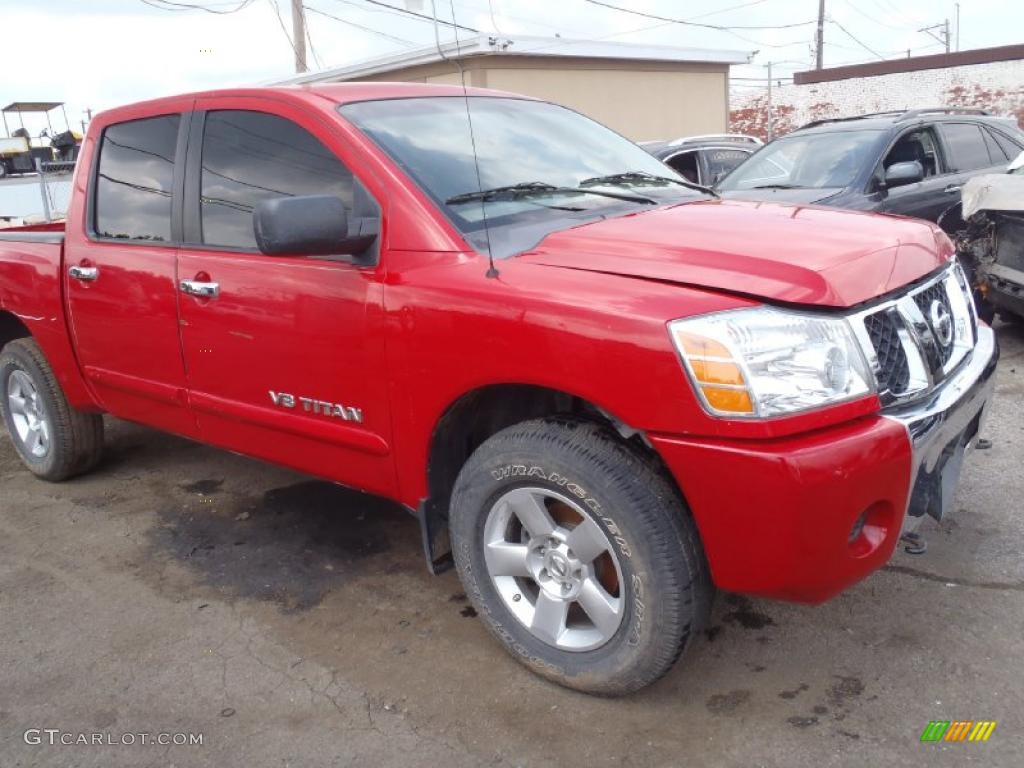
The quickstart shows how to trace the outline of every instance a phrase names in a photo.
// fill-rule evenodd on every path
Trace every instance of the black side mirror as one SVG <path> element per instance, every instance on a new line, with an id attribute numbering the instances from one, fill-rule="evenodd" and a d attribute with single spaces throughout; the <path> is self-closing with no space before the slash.
<path id="1" fill-rule="evenodd" d="M 253 219 L 255 238 L 260 251 L 269 255 L 358 255 L 366 251 L 376 239 L 376 232 L 364 232 L 362 226 L 352 233 L 348 212 L 342 200 L 334 196 L 308 196 L 280 197 L 262 201 L 254 208 Z"/>
<path id="2" fill-rule="evenodd" d="M 891 164 L 886 170 L 884 177 L 885 188 L 893 188 L 919 182 L 924 178 L 924 170 L 922 164 L 916 160 L 911 161 L 899 162 Z"/>

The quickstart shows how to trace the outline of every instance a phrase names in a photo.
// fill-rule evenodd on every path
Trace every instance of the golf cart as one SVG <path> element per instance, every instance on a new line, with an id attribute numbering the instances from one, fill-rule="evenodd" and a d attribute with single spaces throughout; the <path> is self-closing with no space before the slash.
<path id="1" fill-rule="evenodd" d="M 0 138 L 0 178 L 17 173 L 30 173 L 36 171 L 37 159 L 43 162 L 64 161 L 74 161 L 77 157 L 82 138 L 81 134 L 71 130 L 61 102 L 13 102 L 0 110 L 4 128 L 4 137 Z M 44 129 L 38 138 L 34 140 L 24 125 L 23 113 L 46 113 L 48 129 Z M 49 112 L 59 107 L 64 115 L 65 130 L 55 134 Z M 11 131 L 8 115 L 17 114 L 19 126 Z M 46 140 L 46 144 L 40 144 L 40 140 Z"/>

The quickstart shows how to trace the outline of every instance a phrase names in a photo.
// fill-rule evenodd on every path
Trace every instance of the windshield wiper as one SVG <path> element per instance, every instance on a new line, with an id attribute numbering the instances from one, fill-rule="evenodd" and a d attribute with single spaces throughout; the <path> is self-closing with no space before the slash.
<path id="1" fill-rule="evenodd" d="M 646 196 L 608 192 L 574 187 L 563 187 L 541 182 L 525 182 L 517 184 L 476 191 L 467 192 L 450 197 L 445 200 L 445 204 L 458 204 L 479 201 L 484 202 L 519 199 L 535 195 L 560 194 L 587 194 L 629 201 L 656 205 L 657 201 Z"/>
<path id="2" fill-rule="evenodd" d="M 629 171 L 620 173 L 584 179 L 579 183 L 581 187 L 595 186 L 605 184 L 613 185 L 634 183 L 639 184 L 666 184 L 671 183 L 686 187 L 716 197 L 721 197 L 718 193 L 709 187 L 685 180 L 666 176 L 662 176 L 642 171 Z"/>
<path id="3" fill-rule="evenodd" d="M 782 190 L 791 189 L 804 189 L 804 186 L 800 185 L 781 183 L 773 183 L 771 184 L 757 185 L 750 188 L 753 189 L 778 189 Z"/>

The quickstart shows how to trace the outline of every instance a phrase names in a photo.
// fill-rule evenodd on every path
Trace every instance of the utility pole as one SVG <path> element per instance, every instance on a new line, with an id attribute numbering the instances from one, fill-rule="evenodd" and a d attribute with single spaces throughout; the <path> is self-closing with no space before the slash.
<path id="1" fill-rule="evenodd" d="M 767 138 L 770 142 L 773 137 L 772 93 L 772 62 L 768 61 L 767 66 L 768 87 L 767 94 Z"/>
<path id="2" fill-rule="evenodd" d="M 819 0 L 816 36 L 816 69 L 823 69 L 823 64 L 824 25 L 825 17 L 825 0 Z"/>
<path id="3" fill-rule="evenodd" d="M 956 51 L 960 52 L 960 4 L 958 1 L 955 5 L 955 29 L 956 47 Z"/>
<path id="4" fill-rule="evenodd" d="M 291 0 L 293 29 L 292 39 L 295 55 L 295 69 L 296 73 L 302 73 L 308 71 L 306 60 L 306 41 L 304 11 L 303 9 L 302 0 Z"/>
<path id="5" fill-rule="evenodd" d="M 950 26 L 948 18 L 941 23 L 935 24 L 919 29 L 918 32 L 922 32 L 927 34 L 945 45 L 945 53 L 950 53 L 951 46 L 950 33 Z M 938 29 L 938 35 L 934 32 Z"/>

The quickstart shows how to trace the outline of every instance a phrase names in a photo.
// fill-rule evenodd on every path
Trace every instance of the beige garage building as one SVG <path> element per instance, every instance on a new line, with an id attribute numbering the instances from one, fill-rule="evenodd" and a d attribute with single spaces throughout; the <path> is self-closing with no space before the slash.
<path id="1" fill-rule="evenodd" d="M 726 131 L 728 122 L 729 66 L 749 62 L 750 51 L 714 50 L 535 37 L 481 36 L 415 50 L 348 66 L 302 74 L 277 82 L 283 84 L 354 81 L 409 81 L 449 84 L 462 82 L 454 59 L 464 68 L 467 85 L 515 92 L 567 105 L 609 126 L 637 142 Z"/>

